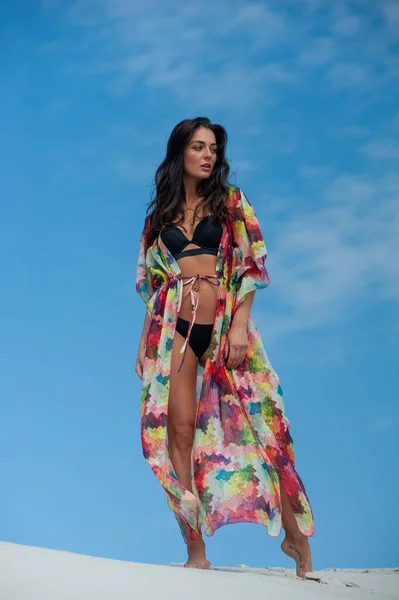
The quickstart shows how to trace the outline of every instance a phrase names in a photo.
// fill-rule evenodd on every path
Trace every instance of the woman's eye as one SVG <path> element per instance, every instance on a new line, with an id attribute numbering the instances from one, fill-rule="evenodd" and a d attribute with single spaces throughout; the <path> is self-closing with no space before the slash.
<path id="1" fill-rule="evenodd" d="M 202 150 L 202 147 L 200 146 L 195 146 L 191 148 L 195 149 L 194 150 L 198 151 Z M 210 151 L 215 154 L 217 153 L 217 149 L 216 148 L 212 148 Z"/>

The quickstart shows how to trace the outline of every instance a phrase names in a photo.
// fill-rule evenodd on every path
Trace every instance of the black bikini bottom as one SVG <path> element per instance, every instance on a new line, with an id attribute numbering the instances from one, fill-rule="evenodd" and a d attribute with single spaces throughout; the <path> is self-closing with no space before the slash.
<path id="1" fill-rule="evenodd" d="M 188 343 L 198 359 L 201 357 L 210 345 L 213 327 L 213 324 L 198 324 L 194 323 L 193 325 Z M 183 319 L 178 317 L 176 326 L 176 330 L 185 338 L 187 337 L 189 325 L 189 321 Z"/>

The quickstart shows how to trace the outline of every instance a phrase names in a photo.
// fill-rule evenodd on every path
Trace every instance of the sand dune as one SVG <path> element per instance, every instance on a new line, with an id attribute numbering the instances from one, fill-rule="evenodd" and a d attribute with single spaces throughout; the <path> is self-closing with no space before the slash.
<path id="1" fill-rule="evenodd" d="M 160 598 L 168 600 L 273 600 L 354 599 L 399 600 L 399 569 L 373 569 L 369 570 L 329 569 L 314 574 L 312 580 L 302 581 L 296 578 L 292 570 L 280 568 L 255 569 L 243 566 L 235 567 L 216 567 L 209 571 L 201 571 L 183 568 L 179 565 L 156 565 L 125 562 L 3 542 L 0 546 L 0 600 L 150 600 Z"/>

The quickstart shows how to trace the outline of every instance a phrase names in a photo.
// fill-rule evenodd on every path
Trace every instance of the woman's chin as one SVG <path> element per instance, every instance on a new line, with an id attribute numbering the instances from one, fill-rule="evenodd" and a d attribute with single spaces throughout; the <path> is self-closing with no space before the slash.
<path id="1" fill-rule="evenodd" d="M 208 179 L 210 176 L 211 175 L 211 171 L 207 172 L 203 172 L 203 171 L 198 175 L 196 176 L 200 179 Z"/>
<path id="2" fill-rule="evenodd" d="M 207 172 L 201 171 L 202 172 L 198 172 L 192 173 L 186 172 L 186 176 L 187 175 L 191 178 L 199 181 L 204 180 L 209 178 L 211 174 L 211 172 Z"/>

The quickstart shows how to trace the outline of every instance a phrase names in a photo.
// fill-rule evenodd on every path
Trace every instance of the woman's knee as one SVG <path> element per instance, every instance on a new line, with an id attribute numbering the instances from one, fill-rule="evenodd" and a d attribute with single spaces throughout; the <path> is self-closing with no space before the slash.
<path id="1" fill-rule="evenodd" d="M 194 423 L 170 423 L 168 429 L 169 445 L 172 445 L 181 452 L 191 452 L 194 440 Z"/>

